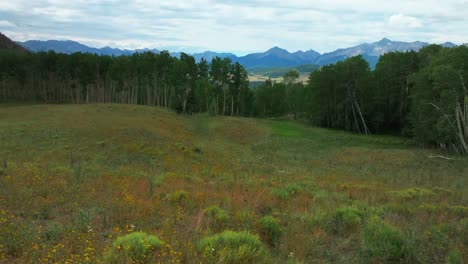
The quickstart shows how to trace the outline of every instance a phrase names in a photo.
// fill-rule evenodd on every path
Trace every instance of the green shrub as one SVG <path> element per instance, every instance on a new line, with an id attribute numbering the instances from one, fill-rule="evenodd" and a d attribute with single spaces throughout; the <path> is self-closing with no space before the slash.
<path id="1" fill-rule="evenodd" d="M 227 224 L 229 220 L 229 215 L 223 209 L 218 206 L 211 206 L 203 210 L 205 216 L 207 217 L 211 227 L 217 230 L 220 230 L 224 228 Z"/>
<path id="2" fill-rule="evenodd" d="M 8 263 L 6 257 L 7 255 L 16 258 L 22 256 L 27 250 L 26 245 L 31 242 L 33 236 L 31 231 L 27 225 L 21 222 L 16 222 L 17 219 L 2 219 L 1 210 L 0 211 L 0 218 L 1 222 L 0 227 L 0 263 Z"/>
<path id="3" fill-rule="evenodd" d="M 302 189 L 300 185 L 296 184 L 288 184 L 288 185 L 282 188 L 273 188 L 271 192 L 271 193 L 277 197 L 282 200 L 288 200 Z"/>
<path id="4" fill-rule="evenodd" d="M 316 200 L 325 200 L 329 197 L 330 193 L 324 190 L 318 190 L 316 191 L 312 191 L 311 193 L 315 201 Z"/>
<path id="5" fill-rule="evenodd" d="M 459 222 L 457 226 L 457 234 L 459 234 L 461 238 L 461 242 L 465 244 L 466 246 L 468 243 L 468 218 L 465 218 Z"/>
<path id="6" fill-rule="evenodd" d="M 363 231 L 362 238 L 362 247 L 364 255 L 367 257 L 375 258 L 381 261 L 397 261 L 401 259 L 405 256 L 405 239 L 403 233 L 399 230 L 381 221 L 377 220 L 373 220 L 367 224 Z"/>
<path id="7" fill-rule="evenodd" d="M 451 250 L 450 250 L 445 260 L 445 263 L 448 264 L 463 264 L 463 259 L 462 255 L 458 249 L 453 249 Z"/>
<path id="8" fill-rule="evenodd" d="M 282 229 L 280 225 L 276 219 L 272 216 L 266 216 L 261 218 L 259 223 L 262 236 L 269 245 L 273 247 L 277 246 L 279 242 L 279 240 L 282 234 Z"/>
<path id="9" fill-rule="evenodd" d="M 6 171 L 8 167 L 8 163 L 6 159 L 2 159 L 4 160 L 0 161 L 0 176 L 2 176 L 6 174 Z"/>
<path id="10" fill-rule="evenodd" d="M 48 224 L 47 223 L 46 229 L 44 235 L 45 235 L 45 239 L 49 241 L 54 242 L 58 240 L 62 237 L 63 233 L 63 225 L 60 223 L 56 222 L 52 222 Z"/>
<path id="11" fill-rule="evenodd" d="M 169 195 L 169 200 L 174 203 L 181 205 L 185 202 L 188 196 L 188 193 L 185 191 L 177 191 Z"/>
<path id="12" fill-rule="evenodd" d="M 302 187 L 299 185 L 294 183 L 292 184 L 288 184 L 285 188 L 289 194 L 293 195 L 297 193 L 302 190 Z"/>
<path id="13" fill-rule="evenodd" d="M 244 231 L 243 232 L 226 231 L 206 238 L 201 240 L 198 245 L 198 249 L 202 252 L 205 263 L 239 264 L 262 263 L 268 263 L 268 253 L 262 243 L 257 236 Z"/>
<path id="14" fill-rule="evenodd" d="M 446 224 L 441 224 L 443 225 L 439 225 L 433 226 L 431 227 L 426 235 L 431 244 L 435 246 L 440 249 L 444 248 L 448 250 L 450 243 L 450 235 L 452 227 L 450 225 Z"/>
<path id="15" fill-rule="evenodd" d="M 234 216 L 235 220 L 233 221 L 236 225 L 236 228 L 243 230 L 251 230 L 254 226 L 254 224 L 257 218 L 256 217 L 255 213 L 249 210 L 237 211 Z"/>
<path id="16" fill-rule="evenodd" d="M 343 234 L 350 231 L 354 231 L 361 225 L 363 213 L 359 209 L 352 207 L 344 207 L 337 210 L 333 216 L 330 225 L 332 231 L 339 234 Z"/>
<path id="17" fill-rule="evenodd" d="M 430 261 L 434 263 L 442 263 L 446 257 L 450 249 L 451 238 L 455 233 L 454 226 L 447 224 L 438 225 L 432 226 L 424 233 L 424 242 L 422 251 L 427 259 L 427 261 Z"/>
<path id="18" fill-rule="evenodd" d="M 72 169 L 72 173 L 73 179 L 75 184 L 79 184 L 83 183 L 85 174 L 83 166 L 81 162 L 77 162 L 76 164 L 73 164 Z"/>
<path id="19" fill-rule="evenodd" d="M 141 264 L 148 263 L 154 263 L 156 260 L 156 256 L 155 251 L 160 248 L 164 244 L 157 237 L 153 235 L 149 235 L 143 232 L 134 232 L 117 238 L 112 244 L 112 248 L 108 251 L 104 258 L 106 263 L 137 263 Z"/>
<path id="20" fill-rule="evenodd" d="M 414 187 L 416 188 L 411 188 L 395 191 L 391 191 L 390 194 L 397 198 L 408 200 L 412 199 L 416 199 L 428 197 L 436 195 L 436 194 L 433 190 L 424 188 L 420 188 Z"/>
<path id="21" fill-rule="evenodd" d="M 74 228 L 76 228 L 83 231 L 87 230 L 91 223 L 93 217 L 91 212 L 90 211 L 90 210 L 79 209 L 78 211 L 74 213 L 71 220 L 73 224 Z"/>
<path id="22" fill-rule="evenodd" d="M 289 200 L 291 195 L 290 194 L 287 190 L 280 188 L 273 188 L 271 191 L 272 194 L 278 198 L 282 200 Z"/>

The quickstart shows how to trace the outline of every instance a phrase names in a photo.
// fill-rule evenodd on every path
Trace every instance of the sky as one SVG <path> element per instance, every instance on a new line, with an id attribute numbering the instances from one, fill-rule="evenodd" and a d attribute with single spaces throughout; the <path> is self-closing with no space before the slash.
<path id="1" fill-rule="evenodd" d="M 242 0 L 226 0 L 222 1 L 206 0 L 104 0 L 100 1 L 84 0 L 0 0 L 0 31 L 15 41 L 36 40 L 74 40 L 93 47 L 102 47 L 106 46 L 131 49 L 144 48 L 156 48 L 162 50 L 192 52 L 201 52 L 207 50 L 222 52 L 231 52 L 239 55 L 266 50 L 277 45 L 290 51 L 313 49 L 321 53 L 365 43 L 374 42 L 386 37 L 392 40 L 407 41 L 423 41 L 431 43 L 443 43 L 449 41 L 459 44 L 468 43 L 468 0 L 420 0 L 416 1 L 394 0 Z"/>

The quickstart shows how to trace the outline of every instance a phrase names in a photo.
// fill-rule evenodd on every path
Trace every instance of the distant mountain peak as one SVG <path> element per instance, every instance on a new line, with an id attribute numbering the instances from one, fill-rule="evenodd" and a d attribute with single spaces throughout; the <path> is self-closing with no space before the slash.
<path id="1" fill-rule="evenodd" d="M 333 64 L 335 63 L 357 55 L 362 55 L 364 59 L 368 62 L 371 68 L 374 68 L 380 56 L 387 53 L 396 51 L 399 52 L 416 51 L 430 44 L 421 41 L 409 42 L 393 41 L 387 38 L 384 38 L 379 41 L 372 43 L 365 43 L 352 47 L 337 50 L 333 52 L 326 53 L 321 56 L 317 59 L 316 64 L 322 65 Z"/>
<path id="2" fill-rule="evenodd" d="M 389 43 L 391 43 L 393 42 L 389 39 L 384 37 L 384 38 L 377 42 L 378 44 L 382 44 L 385 45 Z"/>
<path id="3" fill-rule="evenodd" d="M 451 42 L 446 42 L 442 44 L 441 45 L 441 46 L 450 48 L 457 47 L 457 45 Z"/>
<path id="4" fill-rule="evenodd" d="M 272 48 L 267 51 L 266 53 L 278 53 L 276 52 L 290 53 L 285 49 L 283 49 L 277 46 L 276 46 Z"/>
<path id="5" fill-rule="evenodd" d="M 247 68 L 272 67 L 290 67 L 300 65 L 310 64 L 323 65 L 332 64 L 357 55 L 362 55 L 373 69 L 380 56 L 389 52 L 397 51 L 399 52 L 416 51 L 428 45 L 428 43 L 417 41 L 412 42 L 394 41 L 384 38 L 376 42 L 365 43 L 352 47 L 338 49 L 334 51 L 323 54 L 321 54 L 313 50 L 304 51 L 300 50 L 292 53 L 285 49 L 275 46 L 264 52 L 249 54 L 239 57 L 231 53 L 221 53 L 209 51 L 191 54 L 197 62 L 203 59 L 210 61 L 215 57 L 228 58 L 235 62 L 239 62 Z M 56 52 L 69 54 L 74 52 L 91 53 L 116 56 L 125 55 L 131 55 L 137 52 L 150 52 L 159 53 L 160 51 L 156 49 L 144 49 L 130 50 L 107 47 L 101 48 L 92 48 L 75 41 L 62 41 L 58 40 L 44 41 L 31 40 L 24 42 L 17 42 L 21 45 L 32 52 L 36 52 L 52 50 Z M 456 47 L 454 43 L 447 42 L 441 45 L 447 47 Z M 179 57 L 180 52 L 170 52 L 170 56 Z"/>

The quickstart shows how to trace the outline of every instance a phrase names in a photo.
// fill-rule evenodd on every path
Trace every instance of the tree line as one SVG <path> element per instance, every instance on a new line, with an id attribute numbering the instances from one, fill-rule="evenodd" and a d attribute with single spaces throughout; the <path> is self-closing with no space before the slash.
<path id="1" fill-rule="evenodd" d="M 249 88 L 248 73 L 243 66 L 228 59 L 216 57 L 210 62 L 203 59 L 197 63 L 192 56 L 182 53 L 179 58 L 172 57 L 167 51 L 156 54 L 148 52 L 116 57 L 79 53 L 68 55 L 49 52 L 20 54 L 11 52 L 0 52 L 1 101 L 26 101 L 40 103 L 118 103 L 150 105 L 171 108 L 180 113 L 197 113 L 206 112 L 217 115 L 268 117 L 290 116 L 309 120 L 312 124 L 329 128 L 346 130 L 366 134 L 395 134 L 414 137 L 421 145 L 435 146 L 453 150 L 459 153 L 468 154 L 468 92 L 466 86 L 468 75 L 468 47 L 464 45 L 454 48 L 446 48 L 436 45 L 430 45 L 417 52 L 392 52 L 381 56 L 375 70 L 371 71 L 367 62 L 360 56 L 352 57 L 332 65 L 326 65 L 311 73 L 307 85 L 299 81 L 299 72 L 292 70 L 283 75 L 284 82 L 267 81 L 254 89 Z"/>
<path id="2" fill-rule="evenodd" d="M 13 101 L 25 101 L 41 103 L 116 103 L 150 105 L 171 108 L 181 113 L 206 112 L 222 115 L 250 115 L 252 92 L 248 87 L 248 79 L 247 72 L 243 66 L 238 63 L 232 63 L 230 59 L 214 58 L 210 64 L 204 59 L 197 63 L 192 56 L 182 53 L 179 58 L 173 57 L 167 52 L 162 52 L 157 54 L 149 52 L 141 53 L 136 53 L 131 56 L 101 56 L 85 53 L 76 53 L 70 55 L 48 52 L 20 54 L 12 52 L 0 52 L 0 76 L 1 86 L 0 97 L 2 102 Z"/>
<path id="3" fill-rule="evenodd" d="M 324 66 L 319 70 L 311 73 L 307 90 L 309 94 L 307 113 L 309 118 L 314 124 L 330 128 L 341 129 L 367 134 L 376 133 L 387 133 L 411 136 L 422 145 L 439 147 L 452 150 L 462 154 L 468 154 L 468 91 L 466 87 L 468 76 L 468 47 L 464 45 L 454 48 L 446 48 L 436 45 L 432 45 L 422 49 L 418 52 L 392 52 L 381 56 L 375 70 L 371 71 L 368 65 L 361 56 L 353 57 L 333 65 Z"/>

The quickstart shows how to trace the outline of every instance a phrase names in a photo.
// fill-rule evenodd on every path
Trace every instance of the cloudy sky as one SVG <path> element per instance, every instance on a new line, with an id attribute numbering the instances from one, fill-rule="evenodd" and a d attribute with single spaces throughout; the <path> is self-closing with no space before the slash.
<path id="1" fill-rule="evenodd" d="M 292 51 L 313 49 L 320 52 L 325 52 L 366 42 L 373 42 L 385 37 L 395 40 L 408 41 L 418 40 L 434 43 L 453 42 L 460 44 L 468 42 L 468 0 L 420 0 L 416 1 L 398 0 L 229 0 L 220 1 L 210 0 L 105 0 L 101 1 L 85 0 L 0 0 L 0 31 L 16 41 L 35 39 L 45 40 L 52 39 L 72 39 L 94 47 L 108 46 L 122 48 L 155 48 L 176 51 L 197 52 L 206 50 L 231 52 L 241 55 L 246 53 L 267 50 L 275 45 Z"/>

